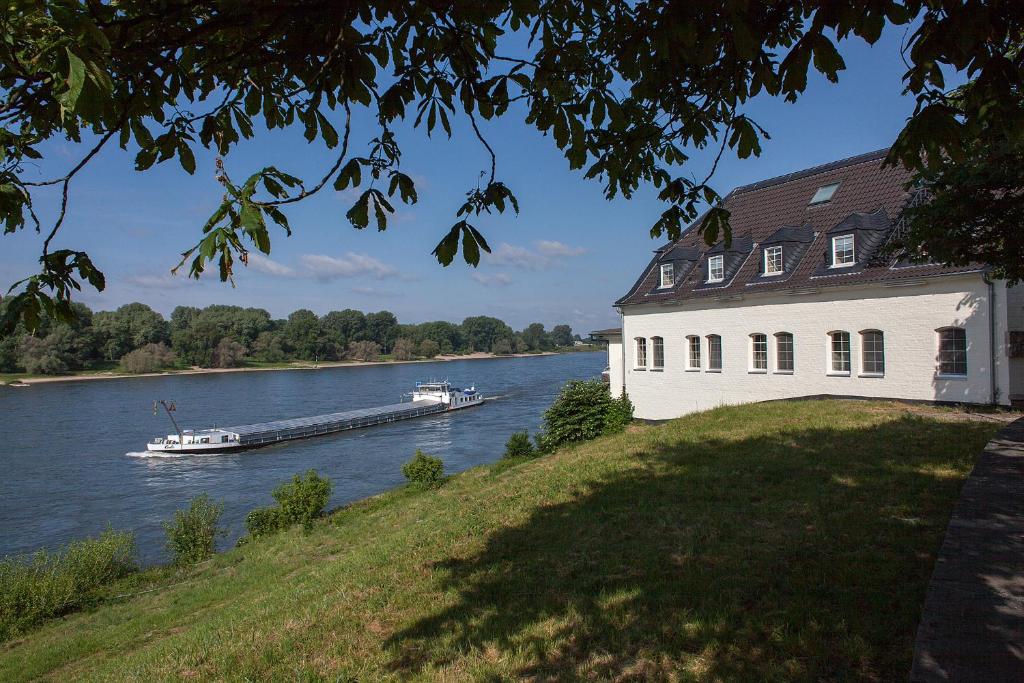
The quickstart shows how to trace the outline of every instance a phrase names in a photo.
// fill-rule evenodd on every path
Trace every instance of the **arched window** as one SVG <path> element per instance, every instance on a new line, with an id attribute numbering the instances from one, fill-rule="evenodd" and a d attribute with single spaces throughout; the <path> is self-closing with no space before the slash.
<path id="1" fill-rule="evenodd" d="M 794 371 L 794 338 L 792 334 L 787 332 L 780 332 L 775 334 L 776 344 L 776 372 L 783 373 L 790 373 Z"/>
<path id="2" fill-rule="evenodd" d="M 664 369 L 664 342 L 663 338 L 659 336 L 651 337 L 652 347 L 652 354 L 653 358 L 652 369 Z"/>
<path id="3" fill-rule="evenodd" d="M 642 337 L 635 338 L 635 367 L 638 369 L 646 369 L 647 363 L 647 340 Z"/>
<path id="4" fill-rule="evenodd" d="M 861 337 L 861 372 L 866 375 L 883 375 L 885 370 L 884 335 L 881 330 L 865 330 L 860 333 Z"/>
<path id="5" fill-rule="evenodd" d="M 750 335 L 751 343 L 751 364 L 750 369 L 753 371 L 767 371 L 768 355 L 767 336 L 762 333 L 754 333 Z"/>
<path id="6" fill-rule="evenodd" d="M 722 343 L 721 336 L 716 334 L 707 335 L 708 349 L 708 358 L 707 371 L 718 372 L 722 370 L 723 363 L 722 350 Z"/>
<path id="7" fill-rule="evenodd" d="M 699 370 L 701 366 L 701 346 L 700 337 L 695 335 L 691 335 L 687 337 L 687 370 Z"/>
<path id="8" fill-rule="evenodd" d="M 834 331 L 829 333 L 830 339 L 830 372 L 833 374 L 849 374 L 851 366 L 850 352 L 851 353 L 849 332 L 841 331 Z"/>
<path id="9" fill-rule="evenodd" d="M 949 376 L 967 376 L 967 346 L 966 329 L 954 327 L 947 327 L 937 330 L 939 336 L 938 343 L 938 374 Z"/>

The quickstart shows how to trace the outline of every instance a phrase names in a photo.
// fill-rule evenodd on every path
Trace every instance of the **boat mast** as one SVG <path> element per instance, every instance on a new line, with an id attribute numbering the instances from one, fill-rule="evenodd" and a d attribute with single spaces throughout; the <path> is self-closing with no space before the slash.
<path id="1" fill-rule="evenodd" d="M 178 424 L 172 414 L 176 409 L 176 405 L 172 401 L 169 405 L 165 400 L 154 401 L 154 415 L 156 412 L 156 407 L 159 403 L 164 409 L 172 423 L 179 437 L 179 443 L 183 444 L 184 442 L 182 432 Z"/>

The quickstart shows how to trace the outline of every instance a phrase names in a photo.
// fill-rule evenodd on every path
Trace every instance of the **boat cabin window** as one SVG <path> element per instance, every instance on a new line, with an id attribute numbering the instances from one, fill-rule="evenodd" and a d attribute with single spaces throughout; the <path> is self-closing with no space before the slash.
<path id="1" fill-rule="evenodd" d="M 227 443 L 229 440 L 229 436 L 225 435 L 223 435 L 221 441 L 221 443 Z"/>

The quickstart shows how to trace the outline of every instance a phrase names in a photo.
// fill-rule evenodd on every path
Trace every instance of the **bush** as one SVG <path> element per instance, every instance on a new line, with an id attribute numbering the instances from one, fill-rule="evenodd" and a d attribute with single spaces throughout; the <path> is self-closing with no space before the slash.
<path id="1" fill-rule="evenodd" d="M 550 452 L 564 444 L 589 440 L 602 435 L 622 431 L 632 418 L 633 407 L 628 397 L 613 400 L 606 385 L 600 380 L 582 381 L 574 380 L 567 383 L 544 416 L 543 432 L 537 436 L 538 449 L 544 452 Z"/>
<path id="2" fill-rule="evenodd" d="M 212 353 L 212 363 L 214 367 L 221 368 L 228 368 L 240 366 L 244 361 L 246 354 L 246 348 L 238 342 L 230 338 L 226 337 L 221 339 Z"/>
<path id="3" fill-rule="evenodd" d="M 402 466 L 402 473 L 411 484 L 425 488 L 437 486 L 443 479 L 443 463 L 441 459 L 429 456 L 417 449 L 413 458 Z"/>
<path id="4" fill-rule="evenodd" d="M 284 483 L 275 488 L 272 495 L 279 505 L 274 507 L 258 508 L 251 511 L 246 518 L 246 528 L 249 535 L 254 538 L 271 534 L 299 523 L 309 530 L 315 520 L 322 515 L 331 495 L 332 485 L 328 478 L 319 476 L 315 470 L 311 469 L 302 476 L 295 474 L 292 481 Z"/>
<path id="5" fill-rule="evenodd" d="M 608 407 L 605 418 L 604 434 L 609 434 L 622 432 L 632 422 L 634 409 L 633 405 L 627 394 L 623 392 L 622 396 L 616 399 L 612 399 Z"/>
<path id="6" fill-rule="evenodd" d="M 266 507 L 252 510 L 247 516 L 245 522 L 247 531 L 249 536 L 255 538 L 272 534 L 282 529 L 284 525 L 281 520 L 280 509 L 276 507 Z"/>
<path id="7" fill-rule="evenodd" d="M 278 503 L 280 520 L 283 525 L 301 524 L 307 528 L 311 527 L 315 519 L 322 515 L 331 495 L 332 485 L 328 478 L 319 476 L 315 470 L 311 469 L 302 476 L 295 474 L 291 482 L 282 484 L 273 491 L 272 495 Z"/>
<path id="8" fill-rule="evenodd" d="M 198 562 L 206 559 L 215 553 L 216 538 L 225 532 L 217 527 L 224 508 L 223 503 L 215 503 L 204 493 L 192 499 L 187 510 L 177 510 L 172 521 L 163 524 L 167 539 L 166 546 L 173 556 L 175 564 L 183 565 Z"/>
<path id="9" fill-rule="evenodd" d="M 30 556 L 10 557 L 0 560 L 0 643 L 45 619 L 68 613 L 98 599 L 103 587 L 115 580 L 136 571 L 134 536 L 128 532 L 118 532 L 109 529 L 97 538 L 90 538 L 74 542 L 55 553 L 40 551 Z"/>
<path id="10" fill-rule="evenodd" d="M 438 343 L 431 339 L 424 339 L 419 345 L 419 354 L 426 358 L 432 358 L 436 356 L 440 353 L 440 347 Z"/>
<path id="11" fill-rule="evenodd" d="M 346 356 L 351 360 L 366 361 L 378 361 L 381 349 L 378 343 L 371 341 L 356 341 L 350 342 Z"/>
<path id="12" fill-rule="evenodd" d="M 150 343 L 138 349 L 131 351 L 123 356 L 120 361 L 120 369 L 124 372 L 136 374 L 157 372 L 165 368 L 173 366 L 176 362 L 176 357 L 172 350 L 162 343 Z"/>
<path id="13" fill-rule="evenodd" d="M 395 341 L 392 350 L 392 357 L 396 360 L 404 361 L 413 360 L 416 356 L 416 351 L 414 343 L 410 339 L 401 338 Z"/>
<path id="14" fill-rule="evenodd" d="M 534 455 L 535 451 L 529 435 L 525 430 L 521 432 L 516 432 L 511 435 L 506 443 L 504 456 L 505 458 L 528 457 Z"/>

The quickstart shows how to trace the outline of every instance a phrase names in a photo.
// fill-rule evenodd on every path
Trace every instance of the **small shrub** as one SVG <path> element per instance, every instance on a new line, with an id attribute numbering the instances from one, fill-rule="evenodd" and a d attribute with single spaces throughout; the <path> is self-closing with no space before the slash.
<path id="1" fill-rule="evenodd" d="M 292 481 L 283 483 L 274 489 L 272 495 L 277 502 L 277 506 L 253 509 L 246 517 L 246 527 L 249 537 L 256 538 L 272 534 L 296 524 L 301 524 L 307 529 L 311 528 L 314 521 L 322 515 L 331 495 L 332 485 L 329 479 L 321 476 L 311 468 L 303 475 L 294 474 Z"/>
<path id="2" fill-rule="evenodd" d="M 505 445 L 505 452 L 503 457 L 507 458 L 524 457 L 528 457 L 534 455 L 534 448 L 528 433 L 525 431 L 512 433 Z"/>
<path id="3" fill-rule="evenodd" d="M 98 598 L 102 588 L 115 580 L 136 571 L 134 536 L 128 532 L 118 532 L 109 529 L 98 537 L 73 542 L 56 553 L 41 551 L 28 556 L 8 557 L 0 561 L 0 642 L 7 640 L 45 619 L 62 615 L 80 608 Z"/>
<path id="4" fill-rule="evenodd" d="M 269 535 L 275 533 L 283 528 L 282 519 L 279 508 L 275 507 L 256 508 L 248 513 L 245 523 L 248 534 L 251 538 L 256 538 Z"/>
<path id="5" fill-rule="evenodd" d="M 402 466 L 402 473 L 411 484 L 425 488 L 437 486 L 443 479 L 443 463 L 441 459 L 424 454 L 421 450 L 417 449 L 413 458 Z"/>
<path id="6" fill-rule="evenodd" d="M 295 474 L 291 482 L 282 484 L 275 489 L 272 494 L 279 507 L 280 523 L 286 526 L 300 524 L 309 529 L 315 520 L 322 515 L 331 495 L 332 485 L 328 478 L 319 476 L 315 470 L 311 469 L 302 476 Z"/>
<path id="7" fill-rule="evenodd" d="M 224 507 L 223 503 L 215 503 L 204 493 L 192 499 L 188 509 L 175 511 L 173 520 L 163 524 L 167 539 L 166 546 L 173 556 L 175 564 L 183 565 L 198 562 L 206 559 L 215 553 L 216 538 L 224 533 L 218 526 Z"/>

